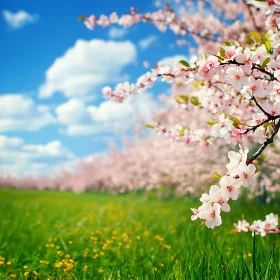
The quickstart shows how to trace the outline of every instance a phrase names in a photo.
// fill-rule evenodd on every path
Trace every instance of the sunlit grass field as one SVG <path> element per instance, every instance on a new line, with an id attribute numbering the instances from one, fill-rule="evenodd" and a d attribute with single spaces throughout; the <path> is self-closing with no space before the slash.
<path id="1" fill-rule="evenodd" d="M 44 191 L 25 191 L 2 189 L 0 195 L 0 279 L 255 279 L 279 279 L 280 271 L 280 236 L 275 234 L 264 238 L 257 236 L 255 240 L 255 246 L 253 250 L 253 239 L 250 233 L 232 234 L 227 233 L 233 229 L 233 223 L 245 216 L 249 222 L 257 218 L 263 219 L 270 212 L 279 213 L 279 204 L 259 206 L 255 202 L 242 199 L 231 204 L 233 210 L 227 214 L 223 213 L 223 225 L 212 231 L 190 220 L 191 212 L 189 208 L 199 205 L 199 201 L 192 197 L 171 200 L 151 198 L 144 194 L 140 195 L 135 194 L 112 196 L 108 194 L 95 194 L 91 193 L 79 194 Z"/>

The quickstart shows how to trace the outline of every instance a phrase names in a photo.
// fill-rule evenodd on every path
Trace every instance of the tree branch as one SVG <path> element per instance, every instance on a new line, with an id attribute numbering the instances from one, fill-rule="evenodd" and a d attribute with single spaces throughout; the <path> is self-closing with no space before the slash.
<path id="1" fill-rule="evenodd" d="M 258 102 L 255 97 L 256 96 L 252 96 L 251 100 L 253 100 L 259 109 L 267 116 L 269 120 L 273 120 L 275 119 L 274 116 L 273 116 L 264 110 Z"/>
<path id="2" fill-rule="evenodd" d="M 269 144 L 273 143 L 273 140 L 275 136 L 278 132 L 280 128 L 280 121 L 277 121 L 279 122 L 275 125 L 274 130 L 270 137 L 267 139 L 266 140 L 260 147 L 256 153 L 248 160 L 247 164 L 249 164 L 251 163 L 260 156 L 265 149 Z"/>

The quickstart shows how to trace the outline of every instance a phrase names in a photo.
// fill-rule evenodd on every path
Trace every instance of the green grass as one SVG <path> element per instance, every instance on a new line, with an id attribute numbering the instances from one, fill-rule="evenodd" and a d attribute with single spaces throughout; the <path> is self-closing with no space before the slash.
<path id="1" fill-rule="evenodd" d="M 161 279 L 279 279 L 280 269 L 280 236 L 275 234 L 263 238 L 257 235 L 254 240 L 250 233 L 228 234 L 233 228 L 233 223 L 242 218 L 243 213 L 249 222 L 257 218 L 263 219 L 267 213 L 279 211 L 279 205 L 259 206 L 252 201 L 241 199 L 231 204 L 232 210 L 229 214 L 223 213 L 223 225 L 212 231 L 201 225 L 199 221 L 190 222 L 191 212 L 189 208 L 199 205 L 199 200 L 192 198 L 169 200 L 159 200 L 142 195 L 125 195 L 114 196 L 88 193 L 80 194 L 51 192 L 25 191 L 2 189 L 0 195 L 0 279 Z"/>

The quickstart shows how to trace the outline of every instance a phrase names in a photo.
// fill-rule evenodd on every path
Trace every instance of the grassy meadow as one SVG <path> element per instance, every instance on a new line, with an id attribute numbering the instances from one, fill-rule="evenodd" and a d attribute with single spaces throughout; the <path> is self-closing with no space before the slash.
<path id="1" fill-rule="evenodd" d="M 233 228 L 233 223 L 242 218 L 242 214 L 250 222 L 257 218 L 264 219 L 269 212 L 279 213 L 279 204 L 258 206 L 255 202 L 242 199 L 231 203 L 232 210 L 229 214 L 223 213 L 223 225 L 212 231 L 201 225 L 199 221 L 194 222 L 190 220 L 191 213 L 190 208 L 200 205 L 198 199 L 192 197 L 168 200 L 133 194 L 113 196 L 106 194 L 86 193 L 80 194 L 45 191 L 24 191 L 9 189 L 0 189 L 0 279 L 194 279 L 279 279 L 280 271 L 280 236 L 275 234 L 263 238 L 259 236 L 252 238 L 251 233 L 228 234 Z"/>

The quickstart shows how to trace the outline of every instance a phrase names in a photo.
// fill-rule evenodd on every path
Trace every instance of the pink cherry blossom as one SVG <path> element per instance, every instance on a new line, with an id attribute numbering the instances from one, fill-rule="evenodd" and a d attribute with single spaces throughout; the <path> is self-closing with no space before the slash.
<path id="1" fill-rule="evenodd" d="M 238 232 L 248 232 L 250 224 L 245 220 L 241 220 L 243 221 L 238 221 L 236 225 L 235 223 L 234 225 Z"/>
<path id="2" fill-rule="evenodd" d="M 197 219 L 199 216 L 199 211 L 197 209 L 191 208 L 191 210 L 192 210 L 194 214 L 191 216 L 191 220 L 193 221 Z"/>
<path id="3" fill-rule="evenodd" d="M 203 61 L 202 64 L 199 69 L 199 73 L 203 79 L 211 79 L 215 73 L 214 70 L 218 67 L 219 63 L 218 58 L 214 56 L 209 56 L 204 63 Z"/>
<path id="4" fill-rule="evenodd" d="M 239 192 L 239 188 L 240 188 L 242 183 L 240 179 L 236 179 L 230 176 L 223 176 L 220 181 L 221 191 L 224 197 L 228 199 L 236 200 L 238 198 Z"/>
<path id="5" fill-rule="evenodd" d="M 238 172 L 239 177 L 241 180 L 243 186 L 246 187 L 254 187 L 256 183 L 256 179 L 252 176 L 255 174 L 256 170 L 256 168 L 254 164 L 248 164 L 250 165 L 243 164 L 241 166 L 240 164 L 240 169 Z"/>
<path id="6" fill-rule="evenodd" d="M 259 97 L 265 97 L 267 94 L 264 88 L 262 80 L 257 80 L 253 77 L 252 76 L 248 78 L 248 85 L 246 85 L 242 88 L 241 92 L 247 99 L 251 99 L 252 96 Z"/>
<path id="7" fill-rule="evenodd" d="M 219 123 L 212 126 L 211 135 L 211 136 L 216 137 L 221 137 L 225 139 L 228 139 L 230 135 L 229 133 L 233 128 L 232 121 L 229 119 L 227 117 L 226 119 L 224 114 L 223 114 L 219 116 Z"/>
<path id="8" fill-rule="evenodd" d="M 96 19 L 94 15 L 92 15 L 87 18 L 86 19 L 84 22 L 84 23 L 88 29 L 93 30 L 96 23 Z"/>
<path id="9" fill-rule="evenodd" d="M 226 197 L 222 191 L 218 186 L 214 185 L 212 185 L 209 192 L 209 196 L 211 201 L 215 203 L 217 203 L 221 206 L 221 210 L 225 212 L 229 212 L 230 211 L 230 207 L 228 203 L 227 204 L 228 198 L 229 197 Z"/>
<path id="10" fill-rule="evenodd" d="M 241 67 L 232 66 L 227 69 L 226 72 L 225 80 L 230 84 L 237 90 L 240 90 L 242 87 L 244 83 L 246 78 L 244 76 L 244 72 Z"/>
<path id="11" fill-rule="evenodd" d="M 212 228 L 212 229 L 217 226 L 221 225 L 222 221 L 221 220 L 220 212 L 221 210 L 221 206 L 217 203 L 216 202 L 213 206 L 209 203 L 205 203 L 200 207 L 198 208 L 199 214 L 199 218 L 205 220 L 205 224 L 208 228 Z"/>

